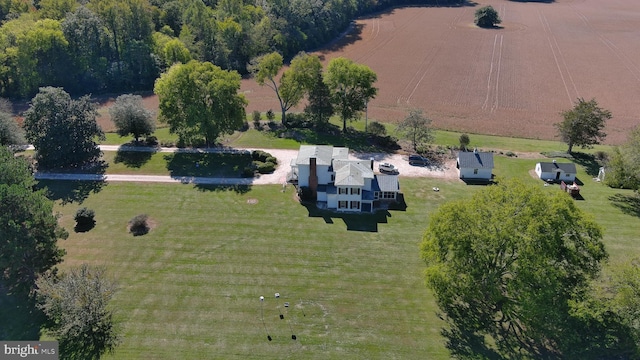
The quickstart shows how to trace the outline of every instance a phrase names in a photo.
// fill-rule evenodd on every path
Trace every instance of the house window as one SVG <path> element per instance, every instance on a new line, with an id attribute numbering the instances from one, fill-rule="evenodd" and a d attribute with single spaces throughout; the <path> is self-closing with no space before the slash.
<path id="1" fill-rule="evenodd" d="M 351 201 L 351 209 L 360 209 L 360 202 L 358 201 Z"/>
<path id="2" fill-rule="evenodd" d="M 339 201 L 338 204 L 338 209 L 346 209 L 348 205 L 348 202 L 346 201 Z"/>
<path id="3" fill-rule="evenodd" d="M 374 198 L 375 200 L 379 199 L 380 195 L 380 192 L 376 192 L 378 191 L 374 192 Z"/>
<path id="4" fill-rule="evenodd" d="M 360 195 L 360 188 L 351 188 L 351 195 Z"/>
<path id="5" fill-rule="evenodd" d="M 334 182 L 335 180 L 335 174 L 331 174 L 331 182 Z"/>
<path id="6" fill-rule="evenodd" d="M 348 194 L 348 189 L 343 187 L 339 187 L 338 189 L 338 193 L 341 194 Z"/>
<path id="7" fill-rule="evenodd" d="M 474 169 L 474 175 L 477 175 L 478 173 L 478 169 Z"/>
<path id="8" fill-rule="evenodd" d="M 393 192 L 383 192 L 382 194 L 382 198 L 385 199 L 395 199 L 395 193 Z"/>
<path id="9" fill-rule="evenodd" d="M 567 173 L 566 172 L 566 176 L 567 178 L 571 177 L 571 174 Z"/>

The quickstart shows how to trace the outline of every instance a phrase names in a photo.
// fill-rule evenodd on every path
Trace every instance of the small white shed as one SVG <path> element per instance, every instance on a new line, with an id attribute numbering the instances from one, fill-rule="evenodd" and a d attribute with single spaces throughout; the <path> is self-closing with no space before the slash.
<path id="1" fill-rule="evenodd" d="M 553 181 L 558 182 L 562 181 L 567 182 L 571 182 L 575 181 L 577 172 L 576 167 L 574 163 L 559 163 L 554 160 L 551 162 L 540 162 L 536 164 L 535 171 L 539 178 L 545 181 Z"/>
<path id="2" fill-rule="evenodd" d="M 492 179 L 492 172 L 494 165 L 493 153 L 489 152 L 479 152 L 477 149 L 472 152 L 459 152 L 457 159 L 457 167 L 459 171 L 459 175 L 460 179 L 481 180 L 486 180 L 488 181 Z"/>

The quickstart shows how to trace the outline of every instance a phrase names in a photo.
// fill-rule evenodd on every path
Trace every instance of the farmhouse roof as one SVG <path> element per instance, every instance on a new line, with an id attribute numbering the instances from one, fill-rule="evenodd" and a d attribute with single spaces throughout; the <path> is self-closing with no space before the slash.
<path id="1" fill-rule="evenodd" d="M 384 174 L 377 174 L 376 176 L 377 184 L 379 189 L 374 189 L 379 191 L 388 192 L 398 192 L 400 188 L 399 186 L 398 175 Z"/>
<path id="2" fill-rule="evenodd" d="M 575 174 L 577 172 L 576 167 L 574 163 L 567 163 L 547 162 L 540 162 L 540 167 L 542 172 L 558 172 L 571 173 Z"/>
<path id="3" fill-rule="evenodd" d="M 365 186 L 365 178 L 373 178 L 373 171 L 369 168 L 363 165 L 358 162 L 346 162 L 338 169 L 336 169 L 335 182 L 335 186 Z"/>
<path id="4" fill-rule="evenodd" d="M 348 158 L 348 148 L 334 147 L 330 145 L 301 145 L 299 151 L 298 156 L 295 162 L 298 165 L 310 165 L 309 158 L 316 158 L 316 164 L 330 166 L 334 158 L 340 159 L 344 158 L 344 159 Z"/>
<path id="5" fill-rule="evenodd" d="M 474 168 L 481 169 L 479 168 L 494 169 L 494 164 L 493 153 L 489 152 L 481 152 L 476 151 L 472 152 L 458 152 L 458 162 L 459 168 Z"/>

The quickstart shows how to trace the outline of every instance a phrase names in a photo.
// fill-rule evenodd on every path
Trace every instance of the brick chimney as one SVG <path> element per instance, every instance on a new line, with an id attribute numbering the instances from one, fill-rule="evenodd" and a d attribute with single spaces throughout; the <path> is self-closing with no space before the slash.
<path id="1" fill-rule="evenodd" d="M 309 187 L 312 193 L 312 198 L 317 198 L 317 192 L 318 182 L 316 158 L 313 157 L 309 159 L 310 164 L 309 181 Z"/>

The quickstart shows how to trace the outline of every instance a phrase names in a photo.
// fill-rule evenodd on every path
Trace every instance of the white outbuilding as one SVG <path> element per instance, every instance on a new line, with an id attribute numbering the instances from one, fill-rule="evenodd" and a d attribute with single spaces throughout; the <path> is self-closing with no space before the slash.
<path id="1" fill-rule="evenodd" d="M 560 163 L 553 160 L 553 162 L 540 162 L 536 164 L 535 171 L 539 178 L 545 181 L 562 182 L 569 183 L 575 181 L 577 172 L 576 167 L 574 163 Z"/>

